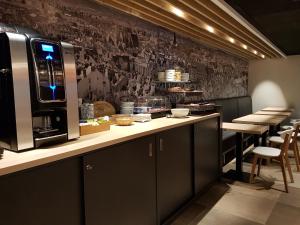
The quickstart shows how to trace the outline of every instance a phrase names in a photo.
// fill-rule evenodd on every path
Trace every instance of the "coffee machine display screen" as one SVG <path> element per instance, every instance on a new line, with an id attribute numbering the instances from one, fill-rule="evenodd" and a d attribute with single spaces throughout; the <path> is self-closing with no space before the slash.
<path id="1" fill-rule="evenodd" d="M 53 47 L 54 46 L 50 45 L 42 44 L 41 47 L 42 45 L 42 50 L 46 52 L 54 52 Z"/>
<path id="2" fill-rule="evenodd" d="M 33 52 L 33 56 L 35 64 L 35 70 L 37 86 L 37 96 L 39 101 L 44 102 L 48 102 L 65 101 L 65 91 L 64 70 L 61 49 L 60 45 L 58 43 L 46 41 L 38 39 L 34 39 L 31 44 Z"/>

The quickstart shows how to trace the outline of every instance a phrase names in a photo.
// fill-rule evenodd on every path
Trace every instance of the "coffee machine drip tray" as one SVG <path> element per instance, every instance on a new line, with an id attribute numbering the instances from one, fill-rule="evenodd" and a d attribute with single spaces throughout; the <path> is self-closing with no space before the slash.
<path id="1" fill-rule="evenodd" d="M 35 137 L 48 137 L 52 135 L 58 134 L 60 131 L 59 129 L 45 128 L 35 128 L 34 131 Z"/>
<path id="2" fill-rule="evenodd" d="M 34 140 L 35 148 L 36 148 L 47 145 L 51 145 L 65 142 L 68 140 L 68 136 L 67 133 L 63 133 L 63 134 L 56 131 L 49 131 L 45 133 L 40 133 L 40 134 L 35 136 Z"/>

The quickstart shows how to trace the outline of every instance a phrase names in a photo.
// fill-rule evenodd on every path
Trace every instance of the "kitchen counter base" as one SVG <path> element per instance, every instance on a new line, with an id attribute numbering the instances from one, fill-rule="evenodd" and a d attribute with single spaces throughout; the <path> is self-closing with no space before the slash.
<path id="1" fill-rule="evenodd" d="M 220 113 L 214 113 L 203 116 L 190 116 L 186 118 L 163 118 L 155 119 L 149 122 L 143 123 L 136 123 L 133 125 L 124 127 L 113 125 L 109 131 L 83 136 L 76 140 L 65 143 L 64 144 L 30 150 L 25 152 L 17 153 L 5 150 L 2 155 L 0 161 L 0 176 L 31 168 L 75 156 L 78 156 L 92 151 L 135 139 L 185 125 L 190 125 L 212 118 L 219 117 Z"/>

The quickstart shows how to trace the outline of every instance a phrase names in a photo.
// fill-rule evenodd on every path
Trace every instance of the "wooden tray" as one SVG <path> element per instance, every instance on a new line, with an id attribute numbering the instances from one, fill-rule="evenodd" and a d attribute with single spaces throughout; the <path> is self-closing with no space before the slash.
<path id="1" fill-rule="evenodd" d="M 80 126 L 80 136 L 96 133 L 104 131 L 110 130 L 110 124 L 112 123 L 106 122 L 108 123 L 104 123 L 96 126 L 90 125 Z"/>

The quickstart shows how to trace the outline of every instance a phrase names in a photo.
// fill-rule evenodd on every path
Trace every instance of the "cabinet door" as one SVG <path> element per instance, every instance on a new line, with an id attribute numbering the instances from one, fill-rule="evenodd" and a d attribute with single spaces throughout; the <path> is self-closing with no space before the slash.
<path id="1" fill-rule="evenodd" d="M 79 158 L 75 158 L 62 161 L 57 163 L 36 168 L 3 177 L 0 177 L 0 224 L 3 225 L 83 225 L 82 191 L 81 186 L 81 162 Z"/>
<path id="2" fill-rule="evenodd" d="M 193 194 L 192 167 L 192 146 L 191 141 L 192 139 L 191 126 L 185 126 L 183 127 L 177 128 L 160 133 L 157 137 L 158 139 L 157 168 L 158 212 L 160 224 L 164 222 L 167 218 L 185 203 L 192 198 Z"/>
<path id="3" fill-rule="evenodd" d="M 194 170 L 195 178 L 195 192 L 198 193 L 209 184 L 214 181 L 218 178 L 220 165 L 219 142 L 219 117 L 213 118 L 208 120 L 202 121 L 194 125 L 194 156 L 195 172 Z"/>
<path id="4" fill-rule="evenodd" d="M 154 149 L 155 137 L 145 137 L 147 138 L 138 139 L 134 141 L 110 147 L 106 149 L 84 156 L 84 179 L 85 199 L 86 225 L 152 225 L 156 224 L 156 191 L 155 168 L 155 154 Z"/>

